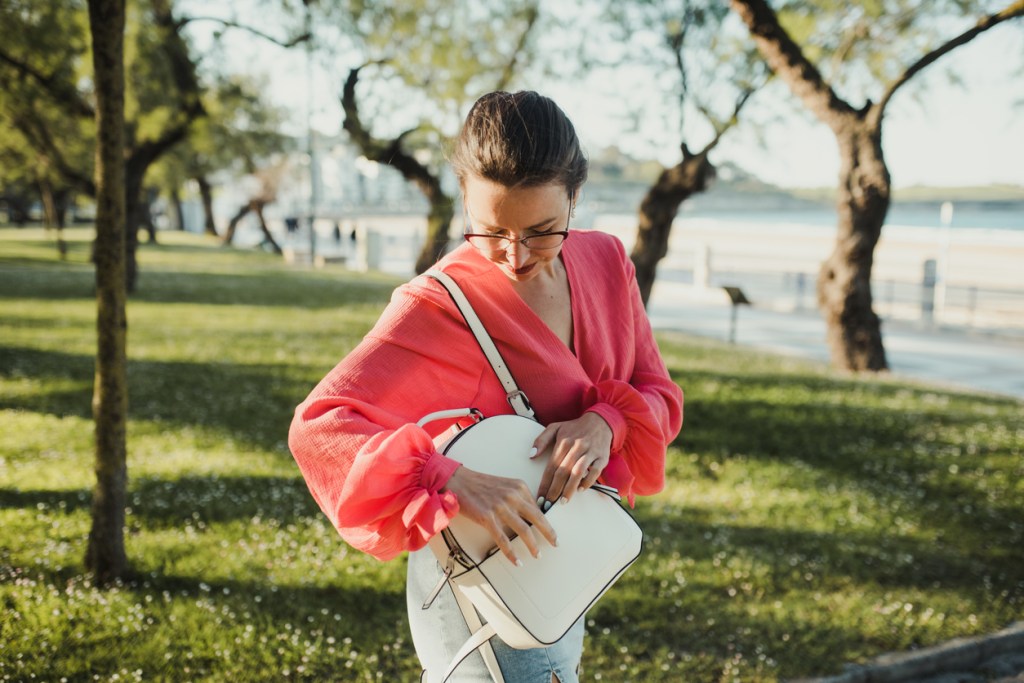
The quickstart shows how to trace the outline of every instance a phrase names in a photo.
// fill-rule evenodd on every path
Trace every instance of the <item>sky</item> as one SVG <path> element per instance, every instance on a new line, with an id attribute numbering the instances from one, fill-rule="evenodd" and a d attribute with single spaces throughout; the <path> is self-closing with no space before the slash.
<path id="1" fill-rule="evenodd" d="M 1024 72 L 1020 71 L 1024 49 L 1024 32 L 1019 25 L 1002 25 L 983 34 L 970 43 L 955 50 L 902 88 L 888 106 L 883 135 L 883 145 L 895 189 L 917 185 L 942 186 L 1024 185 Z M 838 178 L 839 160 L 832 132 L 803 111 L 780 82 L 757 96 L 777 110 L 793 112 L 757 131 L 743 125 L 729 132 L 712 156 L 712 162 L 731 161 L 765 181 L 782 187 L 832 187 Z M 231 53 L 237 68 L 269 77 L 271 100 L 292 110 L 295 131 L 305 130 L 307 102 L 312 101 L 312 125 L 327 134 L 339 133 L 343 116 L 338 101 L 344 73 L 328 73 L 320 64 L 313 67 L 312 95 L 307 90 L 307 64 L 302 50 L 283 50 L 253 38 L 237 37 L 243 47 Z M 656 158 L 667 166 L 678 162 L 678 143 L 651 142 L 665 136 L 650 135 L 651 125 L 645 127 L 646 134 L 629 131 L 624 123 L 622 92 L 630 93 L 630 83 L 611 84 L 611 88 L 596 88 L 591 83 L 564 80 L 523 84 L 553 97 L 573 120 L 584 146 L 592 156 L 611 143 L 640 158 Z M 951 68 L 961 76 L 964 85 L 951 84 L 938 66 Z M 702 140 L 697 135 L 689 141 L 691 149 L 701 147 Z M 197 47 L 203 48 L 203 36 L 197 36 Z"/>

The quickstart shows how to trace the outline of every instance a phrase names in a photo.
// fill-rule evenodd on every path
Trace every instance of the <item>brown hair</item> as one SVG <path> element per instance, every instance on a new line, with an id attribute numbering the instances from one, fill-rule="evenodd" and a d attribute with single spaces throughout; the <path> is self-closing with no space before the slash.
<path id="1" fill-rule="evenodd" d="M 572 123 L 554 101 L 533 91 L 507 92 L 499 91 L 484 95 L 473 105 L 461 130 L 451 157 L 451 165 L 461 185 L 470 174 L 508 186 L 535 186 L 554 182 L 564 185 L 573 196 L 587 179 L 588 161 L 582 150 Z"/>

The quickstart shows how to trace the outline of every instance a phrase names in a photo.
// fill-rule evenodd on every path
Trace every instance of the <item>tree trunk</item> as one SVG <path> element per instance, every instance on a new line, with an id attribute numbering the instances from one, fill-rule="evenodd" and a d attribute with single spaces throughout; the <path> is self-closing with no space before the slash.
<path id="1" fill-rule="evenodd" d="M 56 202 L 52 185 L 48 180 L 40 180 L 38 184 L 43 211 L 44 223 L 46 230 L 57 227 L 58 219 Z"/>
<path id="2" fill-rule="evenodd" d="M 421 274 L 433 266 L 446 251 L 450 240 L 450 226 L 454 215 L 454 211 L 451 199 L 441 192 L 426 195 L 430 203 L 430 207 L 427 219 L 427 232 L 426 241 L 415 263 L 415 273 Z"/>
<path id="3" fill-rule="evenodd" d="M 882 338 L 880 321 L 872 306 L 871 276 L 874 250 L 880 237 L 890 201 L 890 178 L 883 156 L 880 130 L 861 119 L 855 119 L 838 135 L 841 163 L 837 208 L 838 220 L 836 244 L 832 253 L 821 266 L 817 285 L 819 305 L 826 323 L 828 343 L 833 364 L 841 368 L 854 371 L 879 371 L 888 369 Z"/>
<path id="4" fill-rule="evenodd" d="M 186 230 L 183 207 L 179 190 L 176 186 L 170 193 L 170 197 L 174 215 L 175 226 L 176 230 L 184 232 Z"/>
<path id="5" fill-rule="evenodd" d="M 274 238 L 267 225 L 264 217 L 263 210 L 265 203 L 260 201 L 254 201 L 251 205 L 253 210 L 257 216 L 259 225 L 264 236 L 265 243 L 269 244 L 274 252 L 279 255 L 283 253 L 281 248 Z"/>
<path id="6" fill-rule="evenodd" d="M 390 140 L 376 140 L 362 123 L 359 114 L 355 91 L 361 66 L 350 70 L 343 89 L 342 105 L 345 115 L 343 127 L 359 150 L 369 159 L 389 165 L 399 171 L 406 180 L 414 183 L 428 201 L 430 209 L 427 218 L 427 238 L 415 264 L 416 273 L 421 274 L 433 266 L 446 249 L 450 239 L 449 234 L 450 226 L 454 213 L 452 199 L 443 191 L 440 177 L 403 149 L 403 138 L 413 131 L 407 131 Z"/>
<path id="7" fill-rule="evenodd" d="M 137 253 L 138 247 L 138 231 L 141 220 L 140 212 L 141 208 L 141 186 L 143 177 L 145 173 L 145 166 L 141 170 L 130 158 L 125 168 L 125 248 L 126 252 L 125 265 L 125 273 L 126 289 L 128 293 L 136 292 L 138 275 Z"/>
<path id="8" fill-rule="evenodd" d="M 157 235 L 157 228 L 154 221 L 152 213 L 152 206 L 159 194 L 151 188 L 147 188 L 142 191 L 142 197 L 139 207 L 139 216 L 140 226 L 146 229 L 148 243 L 155 244 L 158 242 Z"/>
<path id="9" fill-rule="evenodd" d="M 199 185 L 204 215 L 204 232 L 208 235 L 216 236 L 217 233 L 214 221 L 212 191 L 212 187 L 205 176 L 199 176 L 196 180 Z M 229 244 L 231 240 L 226 240 Z"/>
<path id="10" fill-rule="evenodd" d="M 63 231 L 65 223 L 67 196 L 67 191 L 54 192 L 52 184 L 48 180 L 43 180 L 38 183 L 44 211 L 44 224 L 47 229 L 55 228 L 57 233 L 56 240 L 56 246 L 60 260 L 66 260 L 68 250 Z"/>
<path id="11" fill-rule="evenodd" d="M 253 210 L 253 202 L 249 202 L 241 206 L 234 216 L 230 220 L 222 240 L 223 246 L 231 246 L 238 223 Z"/>
<path id="12" fill-rule="evenodd" d="M 95 427 L 95 468 L 97 479 L 91 506 L 92 523 L 85 558 L 85 567 L 95 574 L 97 583 L 105 584 L 125 576 L 128 570 L 124 539 L 127 476 L 126 435 L 127 410 L 126 343 L 127 338 L 125 260 L 124 87 L 123 45 L 125 18 L 125 0 L 88 0 L 93 57 L 97 131 L 96 177 L 97 199 L 96 241 L 94 247 L 96 271 L 97 323 L 97 352 L 93 404 Z"/>
<path id="13" fill-rule="evenodd" d="M 854 371 L 879 371 L 887 368 L 879 319 L 872 309 L 871 274 L 873 255 L 889 205 L 890 180 L 881 149 L 881 131 L 884 102 L 856 109 L 837 95 L 780 24 L 774 12 L 765 0 L 731 0 L 732 6 L 747 26 L 766 62 L 813 114 L 833 131 L 839 147 L 841 165 L 837 203 L 838 219 L 836 244 L 833 252 L 821 267 L 818 280 L 818 299 L 825 321 L 832 364 L 840 369 Z"/>
<path id="14" fill-rule="evenodd" d="M 636 277 L 644 305 L 648 302 L 656 277 L 657 264 L 667 253 L 672 226 L 682 202 L 694 194 L 705 191 L 715 172 L 714 168 L 708 160 L 707 150 L 696 155 L 690 153 L 687 146 L 682 144 L 683 159 L 679 164 L 663 171 L 642 200 L 639 212 L 639 224 L 635 243 L 630 256 L 636 270 Z"/>

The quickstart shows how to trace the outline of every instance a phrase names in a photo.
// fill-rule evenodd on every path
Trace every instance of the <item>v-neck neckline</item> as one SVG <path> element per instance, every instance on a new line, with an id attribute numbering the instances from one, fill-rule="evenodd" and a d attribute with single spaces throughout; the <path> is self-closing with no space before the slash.
<path id="1" fill-rule="evenodd" d="M 572 239 L 567 239 L 563 244 L 559 257 L 566 274 L 566 283 L 569 290 L 569 304 L 572 323 L 571 346 L 567 345 L 559 336 L 526 302 L 514 288 L 511 280 L 494 264 L 477 252 L 477 256 L 492 269 L 492 277 L 501 279 L 502 283 L 498 288 L 503 294 L 505 301 L 504 310 L 511 312 L 511 307 L 519 307 L 522 311 L 521 315 L 531 319 L 533 327 L 539 327 L 575 360 L 579 362 L 580 342 L 580 328 L 576 305 L 576 284 L 574 280 L 574 271 L 565 252 Z"/>

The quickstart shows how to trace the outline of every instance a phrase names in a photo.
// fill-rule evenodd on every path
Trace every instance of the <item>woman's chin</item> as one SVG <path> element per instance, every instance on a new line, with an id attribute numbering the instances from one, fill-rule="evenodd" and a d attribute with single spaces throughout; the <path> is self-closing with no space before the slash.
<path id="1" fill-rule="evenodd" d="M 537 263 L 528 264 L 519 268 L 515 268 L 506 262 L 498 266 L 504 274 L 512 280 L 518 282 L 522 282 L 530 279 L 538 272 Z"/>

